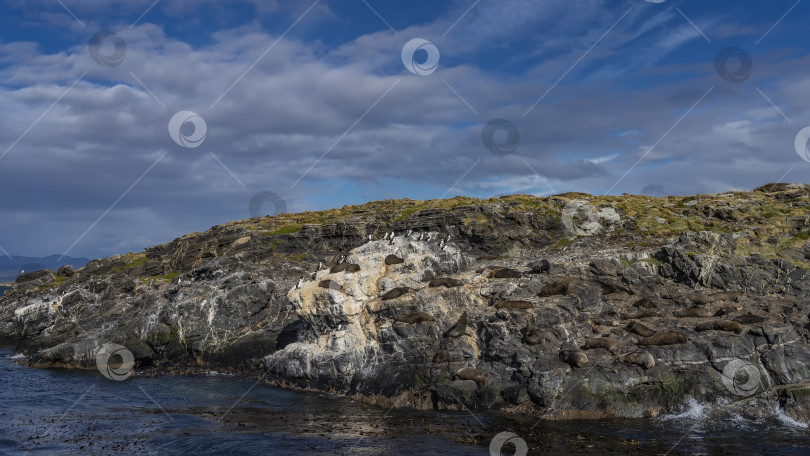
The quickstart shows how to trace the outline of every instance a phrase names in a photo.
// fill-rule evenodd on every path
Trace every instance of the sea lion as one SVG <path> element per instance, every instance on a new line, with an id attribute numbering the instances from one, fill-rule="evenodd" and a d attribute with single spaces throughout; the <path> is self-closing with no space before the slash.
<path id="1" fill-rule="evenodd" d="M 530 263 L 529 266 L 531 268 L 531 272 L 537 274 L 541 274 L 544 272 L 550 275 L 550 263 L 545 259 L 537 262 Z"/>
<path id="2" fill-rule="evenodd" d="M 688 318 L 709 318 L 715 316 L 712 312 L 705 308 L 699 306 L 695 306 L 687 309 L 684 309 L 674 312 L 675 317 Z"/>
<path id="3" fill-rule="evenodd" d="M 653 336 L 657 332 L 638 322 L 631 322 L 627 327 L 627 331 L 638 335 L 644 337 L 648 337 Z"/>
<path id="4" fill-rule="evenodd" d="M 417 311 L 404 315 L 396 317 L 395 321 L 404 323 L 409 324 L 414 324 L 419 323 L 430 322 L 434 321 L 434 317 L 424 312 Z"/>
<path id="5" fill-rule="evenodd" d="M 639 343 L 640 345 L 653 346 L 672 345 L 676 344 L 687 343 L 687 338 L 683 333 L 677 332 L 665 332 L 663 333 L 657 334 L 647 337 L 642 338 Z"/>
<path id="6" fill-rule="evenodd" d="M 397 298 L 409 292 L 411 290 L 406 287 L 398 287 L 393 289 L 392 289 L 382 295 L 382 300 L 388 300 Z"/>
<path id="7" fill-rule="evenodd" d="M 745 315 L 741 315 L 734 318 L 733 321 L 742 324 L 756 324 L 761 323 L 765 321 L 765 317 L 760 316 L 751 314 L 747 314 Z"/>
<path id="8" fill-rule="evenodd" d="M 560 359 L 565 362 L 574 367 L 581 367 L 589 362 L 586 354 L 582 351 L 578 349 L 566 349 L 559 352 Z"/>
<path id="9" fill-rule="evenodd" d="M 639 299 L 632 304 L 635 307 L 650 309 L 652 309 L 657 308 L 657 304 L 651 299 L 647 297 L 642 297 L 644 298 Z"/>
<path id="10" fill-rule="evenodd" d="M 487 379 L 485 375 L 480 371 L 476 369 L 470 367 L 466 367 L 460 369 L 456 372 L 455 377 L 462 380 L 474 380 L 479 387 L 485 384 Z"/>
<path id="11" fill-rule="evenodd" d="M 463 285 L 463 282 L 457 279 L 444 277 L 445 278 L 438 278 L 430 280 L 429 287 L 438 287 L 443 286 L 447 288 L 451 288 L 461 286 Z"/>
<path id="12" fill-rule="evenodd" d="M 610 338 L 600 337 L 588 338 L 582 348 L 585 350 L 592 349 L 603 348 L 609 351 L 611 351 L 615 348 L 616 344 L 616 340 Z"/>
<path id="13" fill-rule="evenodd" d="M 497 309 L 511 308 L 516 309 L 531 309 L 533 306 L 531 302 L 525 301 L 502 301 L 497 303 L 494 307 Z"/>
<path id="14" fill-rule="evenodd" d="M 657 317 L 659 316 L 658 312 L 648 309 L 644 309 L 646 310 L 641 310 L 633 314 L 624 314 L 623 317 L 624 320 L 640 319 L 644 318 Z"/>
<path id="15" fill-rule="evenodd" d="M 542 331 L 538 328 L 533 326 L 526 329 L 526 333 L 523 339 L 524 343 L 531 345 L 536 345 L 542 343 L 545 339 Z"/>
<path id="16" fill-rule="evenodd" d="M 653 356 L 649 353 L 645 351 L 639 351 L 632 353 L 623 355 L 618 358 L 620 362 L 635 364 L 645 369 L 645 370 L 651 368 L 655 365 L 655 360 Z"/>
<path id="17" fill-rule="evenodd" d="M 499 256 L 495 255 L 484 255 L 477 257 L 477 261 L 487 261 L 496 260 L 500 258 Z"/>
<path id="18" fill-rule="evenodd" d="M 336 273 L 345 271 L 347 267 L 350 264 L 346 263 L 338 263 L 330 268 L 329 272 L 332 273 Z"/>
<path id="19" fill-rule="evenodd" d="M 443 350 L 439 350 L 434 356 L 432 360 L 433 363 L 438 363 L 445 362 L 447 359 L 447 352 Z"/>
<path id="20" fill-rule="evenodd" d="M 523 276 L 519 271 L 509 268 L 502 268 L 491 272 L 490 275 L 491 278 L 502 279 L 510 279 L 519 278 Z"/>
<path id="21" fill-rule="evenodd" d="M 328 280 L 323 280 L 318 283 L 318 287 L 337 290 L 339 291 L 342 290 L 342 285 L 332 280 L 326 279 Z"/>
<path id="22" fill-rule="evenodd" d="M 707 296 L 703 294 L 698 293 L 689 294 L 684 296 L 695 304 L 700 305 L 704 305 L 710 303 L 711 299 Z"/>
<path id="23" fill-rule="evenodd" d="M 466 334 L 468 314 L 465 310 L 454 325 L 445 333 L 445 337 L 455 338 L 463 336 Z"/>
<path id="24" fill-rule="evenodd" d="M 727 291 L 715 293 L 709 296 L 709 297 L 712 302 L 717 301 L 732 301 L 737 302 L 742 295 L 743 295 L 743 291 Z"/>
<path id="25" fill-rule="evenodd" d="M 570 276 L 565 276 L 561 281 L 545 285 L 539 290 L 538 296 L 542 297 L 546 297 L 558 295 L 562 295 L 567 294 L 570 286 Z"/>
<path id="26" fill-rule="evenodd" d="M 384 261 L 385 265 L 393 265 L 400 264 L 404 263 L 405 260 L 395 255 L 391 254 L 386 256 Z"/>
<path id="27" fill-rule="evenodd" d="M 352 273 L 360 271 L 361 269 L 359 264 L 347 264 L 343 271 L 346 273 Z"/>
<path id="28" fill-rule="evenodd" d="M 709 331 L 713 330 L 718 331 L 724 331 L 733 332 L 739 335 L 742 331 L 742 327 L 740 323 L 735 321 L 723 320 L 714 320 L 712 321 L 704 322 L 697 325 L 695 328 L 696 331 Z"/>

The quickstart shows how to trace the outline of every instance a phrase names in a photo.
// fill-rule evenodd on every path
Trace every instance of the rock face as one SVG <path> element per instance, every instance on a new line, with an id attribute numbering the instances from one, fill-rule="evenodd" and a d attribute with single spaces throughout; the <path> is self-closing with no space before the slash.
<path id="1" fill-rule="evenodd" d="M 416 210 L 413 202 L 383 202 L 320 215 L 318 225 L 297 214 L 230 223 L 134 254 L 93 261 L 80 270 L 40 271 L 24 274 L 0 299 L 0 337 L 29 355 L 30 365 L 95 368 L 97 352 L 106 343 L 122 344 L 133 353 L 138 369 L 162 372 L 179 367 L 213 367 L 260 375 L 275 385 L 353 395 L 381 405 L 445 409 L 501 409 L 550 417 L 642 417 L 675 410 L 692 398 L 707 402 L 728 401 L 745 409 L 755 400 L 782 407 L 790 416 L 806 422 L 810 416 L 810 347 L 808 325 L 810 282 L 803 260 L 810 257 L 805 226 L 796 220 L 810 208 L 807 187 L 775 185 L 744 194 L 655 199 L 643 197 L 598 198 L 576 193 L 540 199 L 520 196 L 484 201 L 461 199 Z M 738 224 L 747 214 L 764 207 L 790 217 L 794 232 L 774 235 L 767 217 Z M 677 231 L 680 216 L 702 231 Z M 740 369 L 756 382 L 740 386 Z M 394 239 L 369 240 L 393 230 Z M 672 230 L 658 232 L 660 224 L 671 224 Z"/>

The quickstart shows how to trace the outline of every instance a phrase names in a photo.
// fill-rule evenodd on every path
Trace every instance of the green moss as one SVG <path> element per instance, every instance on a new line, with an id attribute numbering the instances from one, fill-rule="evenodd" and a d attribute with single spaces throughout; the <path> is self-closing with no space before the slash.
<path id="1" fill-rule="evenodd" d="M 297 224 L 293 223 L 291 224 L 286 224 L 282 226 L 275 230 L 272 234 L 276 235 L 293 233 L 303 230 L 303 224 Z"/>

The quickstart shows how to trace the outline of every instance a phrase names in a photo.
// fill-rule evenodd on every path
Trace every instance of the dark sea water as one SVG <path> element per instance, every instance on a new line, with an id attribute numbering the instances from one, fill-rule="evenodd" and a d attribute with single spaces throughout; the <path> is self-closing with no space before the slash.
<path id="1" fill-rule="evenodd" d="M 8 288 L 9 290 L 9 287 L 0 287 L 0 295 L 1 297 Z"/>
<path id="2" fill-rule="evenodd" d="M 255 379 L 221 375 L 149 378 L 134 376 L 122 382 L 109 381 L 98 372 L 30 369 L 16 365 L 9 350 L 0 350 L 0 454 L 7 455 L 142 455 L 443 455 L 490 455 L 490 442 L 497 433 L 511 430 L 527 442 L 529 455 L 595 454 L 602 455 L 767 454 L 810 455 L 810 434 L 807 429 L 778 416 L 757 421 L 709 412 L 697 404 L 680 416 L 649 419 L 553 422 L 530 419 L 519 420 L 461 412 L 383 410 L 341 398 L 282 390 L 257 383 Z M 512 454 L 514 447 L 506 444 L 503 454 Z"/>

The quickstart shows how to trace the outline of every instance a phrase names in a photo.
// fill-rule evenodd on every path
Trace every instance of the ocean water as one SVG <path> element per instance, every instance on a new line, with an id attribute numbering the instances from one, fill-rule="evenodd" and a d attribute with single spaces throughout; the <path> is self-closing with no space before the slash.
<path id="1" fill-rule="evenodd" d="M 0 295 L 1 297 L 8 288 L 9 290 L 9 287 L 0 287 Z"/>
<path id="2" fill-rule="evenodd" d="M 495 435 L 510 431 L 526 444 L 528 455 L 592 454 L 599 455 L 771 454 L 790 455 L 810 455 L 810 431 L 782 415 L 756 421 L 716 412 L 696 403 L 679 415 L 649 419 L 586 421 L 542 421 L 460 412 L 387 410 L 360 404 L 345 398 L 271 388 L 252 378 L 221 375 L 193 376 L 134 377 L 118 382 L 107 379 L 96 371 L 78 371 L 29 369 L 18 365 L 9 350 L 0 350 L 0 454 L 9 455 L 248 455 L 498 455 L 490 446 Z M 502 447 L 503 454 L 512 454 L 521 443 L 514 438 Z"/>

